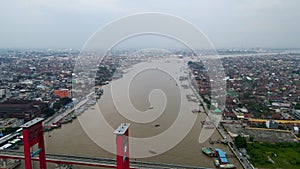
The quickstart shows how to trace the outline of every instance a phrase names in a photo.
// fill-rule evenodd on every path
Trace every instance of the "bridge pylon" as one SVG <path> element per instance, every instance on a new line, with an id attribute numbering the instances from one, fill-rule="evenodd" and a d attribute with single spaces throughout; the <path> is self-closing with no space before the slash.
<path id="1" fill-rule="evenodd" d="M 39 156 L 40 169 L 46 169 L 46 159 L 44 141 L 43 128 L 42 121 L 45 119 L 41 118 L 36 118 L 26 123 L 21 126 L 23 129 L 23 136 L 24 148 L 25 164 L 25 168 L 28 169 L 32 169 L 32 165 L 31 158 L 38 154 Z M 30 152 L 30 148 L 36 144 L 38 144 L 38 149 L 34 152 Z"/>
<path id="2" fill-rule="evenodd" d="M 115 135 L 116 133 L 116 153 L 117 169 L 129 169 L 129 137 L 128 139 L 129 132 L 129 128 L 130 124 L 128 123 L 121 123 L 121 124 L 114 132 Z"/>

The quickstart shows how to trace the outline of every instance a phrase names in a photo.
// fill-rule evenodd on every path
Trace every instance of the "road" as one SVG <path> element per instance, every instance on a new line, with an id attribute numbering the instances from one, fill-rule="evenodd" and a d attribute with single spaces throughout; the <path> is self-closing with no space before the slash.
<path id="1" fill-rule="evenodd" d="M 13 133 L 12 133 L 6 136 L 1 138 L 0 141 L 0 145 L 1 145 L 11 140 L 21 134 L 15 132 Z"/>
<path id="2" fill-rule="evenodd" d="M 71 113 L 71 112 L 75 110 L 87 102 L 89 97 L 93 94 L 93 92 L 89 94 L 85 97 L 87 98 L 77 103 L 74 108 L 68 109 L 66 110 L 62 113 L 54 115 L 54 117 L 51 117 L 48 121 L 48 119 L 43 122 L 43 124 L 44 126 L 51 125 L 58 122 L 59 121 L 64 117 Z"/>
<path id="3" fill-rule="evenodd" d="M 69 164 L 82 165 L 93 166 L 109 168 L 115 168 L 116 166 L 116 159 L 104 158 L 91 157 L 81 156 L 68 155 L 58 154 L 46 154 L 46 161 L 48 162 L 60 164 Z M 158 169 L 175 169 L 173 168 L 182 169 L 212 169 L 210 168 L 195 166 L 180 165 L 174 164 L 159 163 L 153 162 L 147 162 L 131 160 L 130 163 L 131 168 L 135 169 L 136 168 Z M 24 155 L 23 152 L 7 150 L 3 151 L 0 151 L 0 158 L 7 158 L 24 159 Z M 33 160 L 37 161 L 39 157 L 34 157 Z"/>

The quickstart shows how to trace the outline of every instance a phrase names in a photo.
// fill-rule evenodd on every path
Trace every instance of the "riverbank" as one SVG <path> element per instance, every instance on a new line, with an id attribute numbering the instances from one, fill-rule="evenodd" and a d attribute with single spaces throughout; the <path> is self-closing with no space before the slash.
<path id="1" fill-rule="evenodd" d="M 125 118 L 120 115 L 118 110 L 112 97 L 112 89 L 117 93 L 120 100 L 127 97 L 121 90 L 127 89 L 126 85 L 137 73 L 148 67 L 156 68 L 170 72 L 175 79 L 181 76 L 187 76 L 185 69 L 187 72 L 187 60 L 173 58 L 167 63 L 163 60 L 154 60 L 150 62 L 143 62 L 132 66 L 128 72 L 124 74 L 122 78 L 114 80 L 109 84 L 103 87 L 104 92 L 102 96 L 97 102 L 97 104 L 86 110 L 80 117 L 85 118 L 89 121 L 88 125 L 93 129 L 90 134 L 96 136 L 102 141 L 107 144 L 114 144 L 115 136 L 111 138 L 106 135 L 102 123 L 93 115 L 98 115 L 100 110 L 108 123 L 115 129 L 121 122 L 129 122 Z M 187 100 L 186 95 L 194 95 L 194 92 L 190 88 L 181 88 L 182 111 L 191 119 L 195 120 L 192 127 L 182 141 L 169 150 L 164 153 L 154 156 L 146 158 L 138 158 L 136 160 L 187 165 L 200 166 L 214 168 L 213 160 L 202 153 L 200 148 L 205 147 L 220 148 L 227 152 L 231 151 L 227 145 L 221 144 L 210 145 L 209 140 L 201 144 L 198 142 L 199 134 L 203 126 L 201 122 L 205 120 L 207 116 L 203 113 L 193 113 L 192 110 L 199 109 L 199 103 Z M 46 152 L 50 153 L 65 154 L 99 157 L 115 158 L 115 155 L 108 152 L 96 144 L 96 142 L 89 137 L 86 130 L 82 128 L 82 126 L 77 118 L 70 123 L 64 125 L 59 129 L 50 131 L 45 134 L 45 140 Z M 172 94 L 169 102 L 159 118 L 151 122 L 143 124 L 139 123 L 132 123 L 130 130 L 130 136 L 137 138 L 145 138 L 157 135 L 168 129 L 174 122 L 178 115 L 178 107 L 177 102 L 173 102 Z M 145 100 L 136 95 L 136 98 L 132 98 L 139 109 L 147 109 L 149 113 L 157 111 L 163 108 L 162 95 L 153 92 L 150 96 L 150 102 L 153 108 L 148 110 L 149 105 L 145 104 Z M 142 153 L 148 153 L 154 155 L 150 152 L 158 152 L 165 144 L 169 144 L 173 141 L 173 137 L 169 137 L 153 144 L 153 146 L 147 147 L 141 144 L 139 148 L 130 145 L 130 152 L 139 151 Z M 130 111 L 132 107 L 126 102 L 122 101 L 120 106 L 122 111 Z M 216 130 L 211 137 L 212 140 L 222 139 L 221 135 Z M 230 162 L 236 164 L 237 168 L 241 168 L 236 158 L 230 158 Z M 138 84 L 143 90 L 143 86 L 147 85 L 148 81 L 141 80 Z M 188 85 L 188 81 L 176 81 L 179 87 L 182 85 Z M 88 167 L 72 166 L 76 169 L 92 169 Z M 189 121 L 179 123 L 179 127 L 186 126 Z M 182 130 L 176 130 L 177 134 L 181 134 Z M 165 91 L 170 95 L 171 91 Z M 129 143 L 134 143 L 131 139 Z M 138 93 L 140 89 L 136 88 Z M 158 123 L 159 127 L 155 127 Z"/>

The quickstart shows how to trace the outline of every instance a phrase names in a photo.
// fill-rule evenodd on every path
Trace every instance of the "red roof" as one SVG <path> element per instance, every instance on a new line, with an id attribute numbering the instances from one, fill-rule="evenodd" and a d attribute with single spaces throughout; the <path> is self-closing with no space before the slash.
<path id="1" fill-rule="evenodd" d="M 225 112 L 224 115 L 226 117 L 236 117 L 236 115 L 234 113 L 230 112 Z"/>
<path id="2" fill-rule="evenodd" d="M 254 117 L 253 114 L 244 114 L 244 117 L 247 118 L 253 118 Z"/>
<path id="3" fill-rule="evenodd" d="M 282 119 L 282 116 L 278 113 L 274 113 L 276 114 L 272 114 L 271 118 L 274 119 Z"/>

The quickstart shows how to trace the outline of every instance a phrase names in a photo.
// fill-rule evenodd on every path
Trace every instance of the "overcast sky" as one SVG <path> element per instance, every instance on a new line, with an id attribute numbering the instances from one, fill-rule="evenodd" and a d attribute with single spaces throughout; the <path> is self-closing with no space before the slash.
<path id="1" fill-rule="evenodd" d="M 163 12 L 181 17 L 192 23 L 204 32 L 217 48 L 228 48 L 237 47 L 246 48 L 250 47 L 295 48 L 300 48 L 300 0 L 189 0 L 116 0 L 0 0 L 0 48 L 81 48 L 89 37 L 97 30 L 106 24 L 123 16 L 144 12 Z"/>

